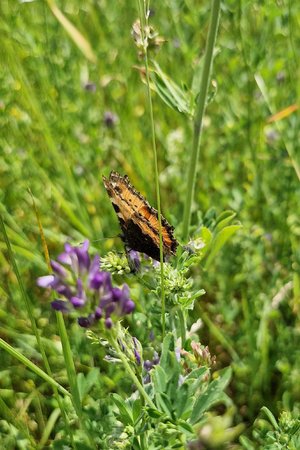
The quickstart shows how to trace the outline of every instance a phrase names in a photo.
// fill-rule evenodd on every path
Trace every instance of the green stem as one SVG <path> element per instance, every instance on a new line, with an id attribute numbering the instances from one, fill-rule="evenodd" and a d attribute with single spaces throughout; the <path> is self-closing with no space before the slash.
<path id="1" fill-rule="evenodd" d="M 62 395 L 70 396 L 70 393 L 57 382 L 50 376 L 31 361 L 11 346 L 0 337 L 0 348 L 8 352 L 8 353 L 19 361 L 29 369 L 48 383 L 54 388 L 58 390 Z"/>
<path id="2" fill-rule="evenodd" d="M 210 23 L 205 54 L 201 79 L 199 96 L 196 109 L 194 121 L 194 131 L 192 152 L 190 158 L 187 179 L 187 190 L 186 201 L 184 206 L 183 225 L 183 236 L 184 240 L 188 240 L 189 229 L 191 217 L 191 207 L 193 202 L 197 167 L 200 151 L 200 146 L 203 118 L 204 114 L 212 64 L 214 47 L 216 39 L 219 21 L 221 0 L 212 0 Z"/>
<path id="3" fill-rule="evenodd" d="M 180 325 L 181 344 L 181 346 L 183 349 L 185 344 L 186 338 L 186 320 L 185 311 L 181 310 L 183 309 L 178 309 L 178 314 Z"/>
<path id="4" fill-rule="evenodd" d="M 142 385 L 132 369 L 126 357 L 122 351 L 121 351 L 118 343 L 116 339 L 116 338 L 111 336 L 110 341 L 116 351 L 118 356 L 122 362 L 127 372 L 131 378 L 133 382 L 144 399 L 147 404 L 152 408 L 156 410 L 157 409 L 155 405 L 144 389 Z"/>
<path id="5" fill-rule="evenodd" d="M 64 420 L 72 442 L 73 442 L 73 437 L 69 425 L 66 413 L 59 395 L 58 396 L 58 391 L 65 394 L 70 395 L 67 391 L 54 381 L 52 373 L 40 334 L 35 321 L 31 302 L 27 295 L 18 267 L 17 263 L 14 256 L 6 230 L 2 216 L 0 216 L 0 222 L 7 248 L 10 260 L 17 279 L 22 298 L 24 302 L 29 317 L 31 322 L 31 326 L 36 338 L 39 350 L 40 350 L 47 373 L 47 380 L 45 377 L 46 374 L 34 364 L 26 358 L 22 359 L 22 354 L 19 358 L 19 353 L 15 351 L 15 353 L 7 348 L 6 349 L 28 367 L 52 385 L 55 397 L 58 403 Z"/>
<path id="6" fill-rule="evenodd" d="M 164 274 L 164 265 L 163 263 L 164 259 L 163 250 L 162 227 L 161 211 L 160 190 L 159 184 L 158 163 L 158 159 L 156 143 L 154 119 L 150 82 L 148 58 L 146 41 L 145 32 L 145 27 L 148 27 L 148 16 L 147 12 L 148 8 L 144 1 L 144 7 L 143 9 L 139 3 L 139 9 L 141 25 L 141 31 L 144 44 L 145 60 L 147 93 L 150 118 L 152 142 L 153 153 L 154 159 L 154 170 L 155 180 L 156 196 L 158 216 L 159 226 L 159 238 L 160 260 L 161 293 L 161 311 L 162 333 L 162 339 L 164 339 L 165 333 L 165 297 Z"/>
<path id="7" fill-rule="evenodd" d="M 69 383 L 72 395 L 72 402 L 77 415 L 81 426 L 92 448 L 95 450 L 96 446 L 92 437 L 88 430 L 82 409 L 80 397 L 77 383 L 76 372 L 71 349 L 69 340 L 64 320 L 62 313 L 57 311 L 56 314 L 57 323 L 61 340 L 64 358 L 66 365 L 66 369 Z"/>

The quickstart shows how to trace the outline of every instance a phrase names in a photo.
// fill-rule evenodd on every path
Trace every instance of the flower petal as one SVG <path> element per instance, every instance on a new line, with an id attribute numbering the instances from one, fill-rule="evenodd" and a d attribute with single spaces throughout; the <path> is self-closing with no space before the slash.
<path id="1" fill-rule="evenodd" d="M 81 247 L 74 247 L 75 252 L 78 260 L 78 265 L 79 271 L 80 273 L 84 273 L 89 269 L 90 265 L 90 259 L 88 251 L 89 244 L 89 240 L 85 240 Z"/>
<path id="2" fill-rule="evenodd" d="M 51 260 L 51 266 L 54 272 L 59 276 L 63 278 L 65 278 L 67 276 L 67 272 L 65 268 L 60 264 L 57 262 L 53 260 Z"/>
<path id="3" fill-rule="evenodd" d="M 84 299 L 79 297 L 73 296 L 70 300 L 72 304 L 74 307 L 75 308 L 79 308 L 85 305 L 85 301 Z"/>
<path id="4" fill-rule="evenodd" d="M 127 253 L 128 261 L 130 268 L 133 272 L 138 272 L 140 269 L 141 264 L 140 257 L 138 252 L 134 250 L 129 250 Z"/>
<path id="5" fill-rule="evenodd" d="M 110 317 L 105 320 L 105 324 L 106 328 L 111 329 L 113 324 L 112 320 Z"/>
<path id="6" fill-rule="evenodd" d="M 89 318 L 85 317 L 79 317 L 77 321 L 80 326 L 84 328 L 88 328 L 91 325 L 90 322 Z"/>
<path id="7" fill-rule="evenodd" d="M 128 299 L 130 300 L 127 300 L 123 306 L 122 313 L 125 314 L 130 314 L 135 308 L 135 304 L 132 300 Z"/>
<path id="8" fill-rule="evenodd" d="M 102 272 L 98 272 L 93 274 L 89 276 L 89 285 L 91 289 L 95 289 L 96 290 L 103 286 L 106 288 L 104 289 L 109 289 L 111 286 L 111 274 L 107 272 Z"/>
<path id="9" fill-rule="evenodd" d="M 54 300 L 51 304 L 52 308 L 58 311 L 64 312 L 66 313 L 70 312 L 69 305 L 66 301 L 64 301 L 57 299 L 58 300 Z"/>
<path id="10" fill-rule="evenodd" d="M 47 275 L 45 276 L 39 277 L 37 280 L 37 285 L 44 288 L 51 287 L 52 284 L 55 279 L 54 275 Z"/>
<path id="11" fill-rule="evenodd" d="M 61 283 L 60 280 L 56 279 L 53 284 L 52 287 L 56 292 L 62 296 L 67 297 L 65 298 L 70 299 L 72 295 L 72 292 L 69 286 L 64 284 L 65 283 Z"/>
<path id="12" fill-rule="evenodd" d="M 97 254 L 96 254 L 91 263 L 89 271 L 89 276 L 91 277 L 96 273 L 100 271 L 100 256 Z"/>

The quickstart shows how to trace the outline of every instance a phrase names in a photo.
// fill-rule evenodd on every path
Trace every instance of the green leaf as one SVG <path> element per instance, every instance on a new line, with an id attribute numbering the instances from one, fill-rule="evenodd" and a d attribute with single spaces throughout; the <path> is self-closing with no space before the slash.
<path id="1" fill-rule="evenodd" d="M 193 115 L 193 111 L 192 107 L 194 103 L 194 98 L 191 92 L 185 91 L 178 86 L 168 75 L 163 72 L 158 64 L 154 62 L 154 67 L 150 73 L 151 81 L 150 86 L 159 96 L 164 102 L 168 106 L 178 112 L 191 116 Z"/>
<path id="2" fill-rule="evenodd" d="M 166 391 L 167 381 L 167 376 L 163 368 L 159 365 L 157 365 L 152 372 L 152 374 L 151 374 L 155 389 L 156 392 L 161 393 L 165 392 Z"/>
<path id="3" fill-rule="evenodd" d="M 168 370 L 169 366 L 170 352 L 174 352 L 174 337 L 172 333 L 168 333 L 165 337 L 162 346 L 162 352 L 159 365 L 160 366 L 165 369 Z"/>
<path id="4" fill-rule="evenodd" d="M 163 415 L 163 413 L 157 409 L 149 408 L 147 408 L 147 411 L 150 417 L 157 419 L 157 418 L 161 418 Z"/>
<path id="5" fill-rule="evenodd" d="M 111 395 L 111 397 L 115 404 L 118 408 L 121 422 L 125 425 L 134 425 L 134 423 L 131 410 L 122 398 L 122 397 L 115 393 Z"/>
<path id="6" fill-rule="evenodd" d="M 134 422 L 136 422 L 139 418 L 141 415 L 143 410 L 142 409 L 142 403 L 140 398 L 138 398 L 133 402 L 132 409 L 132 413 Z"/>
<path id="7" fill-rule="evenodd" d="M 229 239 L 235 232 L 241 228 L 241 225 L 231 225 L 222 229 L 213 239 L 211 243 L 207 259 L 205 264 L 205 268 L 208 269 L 213 260 L 217 254 Z"/>
<path id="8" fill-rule="evenodd" d="M 251 441 L 245 436 L 240 436 L 239 440 L 244 449 L 249 450 L 255 450 L 255 447 Z"/>
<path id="9" fill-rule="evenodd" d="M 220 231 L 232 221 L 236 215 L 236 213 L 232 211 L 223 211 L 225 212 L 221 213 L 219 217 L 217 218 L 215 230 L 213 231 Z"/>
<path id="10" fill-rule="evenodd" d="M 270 422 L 276 431 L 277 430 L 279 429 L 279 426 L 276 420 L 276 419 L 272 413 L 268 408 L 264 406 L 264 407 L 261 408 L 261 411 L 265 413 L 265 414 L 268 418 Z"/>
<path id="11" fill-rule="evenodd" d="M 229 383 L 231 377 L 232 371 L 230 366 L 223 371 L 219 378 L 211 382 L 208 386 L 205 392 L 201 393 L 197 400 L 195 402 L 190 419 L 190 423 L 193 424 L 197 423 L 201 418 L 204 413 L 213 405 L 219 402 L 224 399 L 223 395 L 223 391 Z"/>
<path id="12" fill-rule="evenodd" d="M 173 352 L 170 356 L 170 365 L 169 369 L 167 373 L 167 376 L 169 380 L 167 384 L 167 387 L 166 392 L 168 396 L 172 402 L 177 400 L 178 387 L 180 372 L 181 374 L 181 367 L 179 363 L 176 358 L 175 352 Z"/>
<path id="13" fill-rule="evenodd" d="M 189 396 L 189 387 L 187 383 L 183 383 L 178 390 L 178 394 L 177 399 L 175 406 L 176 415 L 179 419 L 181 417 L 185 410 Z"/>
<path id="14" fill-rule="evenodd" d="M 85 377 L 84 373 L 79 373 L 77 376 L 77 380 L 80 398 L 82 402 L 83 397 L 88 394 L 91 389 L 98 381 L 99 373 L 99 369 L 95 368 L 92 368 Z"/>
<path id="15" fill-rule="evenodd" d="M 183 420 L 179 420 L 178 423 L 178 430 L 182 430 L 185 433 L 189 433 L 194 434 L 194 430 L 192 426 L 190 424 Z"/>
<path id="16" fill-rule="evenodd" d="M 173 409 L 172 405 L 168 397 L 165 393 L 157 393 L 156 396 L 156 402 L 161 411 L 165 412 L 167 415 L 173 418 L 174 418 Z"/>
<path id="17" fill-rule="evenodd" d="M 202 368 L 198 368 L 191 371 L 187 377 L 186 376 L 185 382 L 188 380 L 193 379 L 197 379 L 197 381 L 201 381 L 204 376 L 208 373 L 209 373 L 209 369 L 206 367 L 200 367 Z"/>

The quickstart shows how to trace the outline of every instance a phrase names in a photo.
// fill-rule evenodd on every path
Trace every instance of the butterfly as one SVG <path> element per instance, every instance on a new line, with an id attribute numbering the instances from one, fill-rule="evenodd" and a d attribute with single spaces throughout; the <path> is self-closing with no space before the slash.
<path id="1" fill-rule="evenodd" d="M 121 237 L 127 249 L 141 252 L 158 261 L 160 260 L 160 248 L 158 212 L 148 202 L 131 184 L 127 175 L 123 176 L 112 170 L 108 179 L 103 175 L 103 181 L 115 211 L 118 217 L 122 233 Z M 164 258 L 171 255 L 175 255 L 178 243 L 173 234 L 174 229 L 162 215 L 161 218 L 163 252 Z"/>

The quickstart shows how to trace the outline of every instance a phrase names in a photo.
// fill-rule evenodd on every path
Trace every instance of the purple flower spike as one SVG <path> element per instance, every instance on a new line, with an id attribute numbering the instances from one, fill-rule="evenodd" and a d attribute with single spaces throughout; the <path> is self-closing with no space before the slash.
<path id="1" fill-rule="evenodd" d="M 82 327 L 86 328 L 95 325 L 99 320 L 103 320 L 106 328 L 109 329 L 113 326 L 114 321 L 127 314 L 131 313 L 135 306 L 134 302 L 129 298 L 129 289 L 126 284 L 122 288 L 112 287 L 111 273 L 100 270 L 100 257 L 98 254 L 91 260 L 89 253 L 89 241 L 85 240 L 79 248 L 66 243 L 64 247 L 65 251 L 58 256 L 58 261 L 51 261 L 51 266 L 54 273 L 37 279 L 38 286 L 45 288 L 49 287 L 63 298 L 52 302 L 53 309 L 64 312 L 79 311 L 84 307 L 84 315 L 78 316 L 78 324 Z"/>

